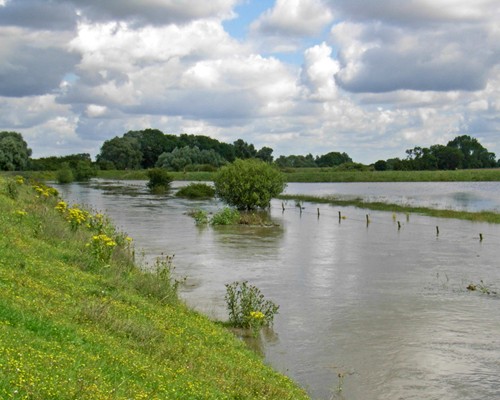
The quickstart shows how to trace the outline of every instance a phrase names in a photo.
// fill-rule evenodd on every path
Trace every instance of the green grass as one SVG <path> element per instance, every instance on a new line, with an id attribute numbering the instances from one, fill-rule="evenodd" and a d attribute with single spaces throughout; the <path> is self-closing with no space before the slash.
<path id="1" fill-rule="evenodd" d="M 330 168 L 298 168 L 296 169 L 286 169 L 285 174 L 288 182 L 430 182 L 453 181 L 500 181 L 500 169 L 486 169 L 464 170 L 442 171 L 336 171 Z"/>
<path id="2" fill-rule="evenodd" d="M 287 182 L 430 182 L 453 181 L 500 181 L 500 168 L 442 171 L 337 171 L 332 168 L 285 168 L 284 172 Z M 98 172 L 98 178 L 128 180 L 148 180 L 147 170 L 104 170 Z M 216 172 L 196 171 L 188 171 L 186 172 L 169 172 L 175 180 L 194 181 L 213 181 Z M 23 171 L 21 175 L 42 180 L 56 180 L 56 172 Z M 16 175 L 20 172 L 8 173 L 3 171 L 3 175 Z"/>
<path id="3" fill-rule="evenodd" d="M 69 215 L 62 205 L 56 210 L 58 199 L 41 188 L 37 193 L 29 184 L 16 182 L 13 178 L 0 177 L 0 313 L 0 399 L 279 399 L 306 399 L 307 395 L 289 379 L 279 374 L 263 363 L 262 359 L 222 327 L 188 308 L 175 296 L 176 284 L 172 281 L 168 262 L 154 274 L 144 272 L 132 263 L 133 253 L 125 237 L 94 215 L 86 214 L 86 221 L 74 229 L 66 219 Z M 99 258 L 90 244 L 98 232 L 108 235 L 116 242 L 110 259 Z"/>
<path id="4" fill-rule="evenodd" d="M 294 195 L 281 195 L 277 197 L 282 200 L 290 200 L 320 203 L 342 206 L 353 206 L 359 208 L 371 210 L 382 211 L 406 213 L 413 213 L 435 217 L 444 218 L 452 218 L 479 222 L 500 223 L 500 214 L 488 211 L 476 212 L 459 211 L 446 209 L 437 209 L 422 207 L 416 207 L 380 202 L 369 202 L 358 199 L 343 199 L 332 196 L 295 195 Z"/>

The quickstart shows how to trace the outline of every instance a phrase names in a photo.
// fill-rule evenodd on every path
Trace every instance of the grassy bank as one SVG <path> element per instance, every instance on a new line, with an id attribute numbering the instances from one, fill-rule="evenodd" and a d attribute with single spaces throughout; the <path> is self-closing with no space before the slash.
<path id="1" fill-rule="evenodd" d="M 337 171 L 331 168 L 288 168 L 283 171 L 288 182 L 432 182 L 455 181 L 500 181 L 500 169 L 485 169 L 442 171 Z M 98 172 L 97 178 L 108 179 L 131 180 L 148 180 L 147 170 L 103 170 Z M 202 171 L 192 171 L 190 172 L 171 172 L 174 180 L 193 181 L 212 181 L 215 173 Z M 21 175 L 41 180 L 56 180 L 56 172 L 23 171 Z M 13 176 L 20 173 L 4 173 L 5 176 Z"/>
<path id="2" fill-rule="evenodd" d="M 331 168 L 298 168 L 284 170 L 287 182 L 430 182 L 434 181 L 438 182 L 445 181 L 500 181 L 500 169 L 452 170 L 454 171 L 336 171 Z M 99 171 L 98 177 L 108 179 L 147 179 L 146 171 L 142 170 L 132 171 L 115 171 Z M 213 172 L 171 172 L 175 180 L 206 181 L 212 181 L 214 176 Z"/>
<path id="3" fill-rule="evenodd" d="M 126 236 L 114 230 L 103 216 L 86 212 L 60 202 L 54 192 L 42 186 L 33 187 L 19 179 L 0 177 L 0 323 L 0 399 L 306 399 L 306 395 L 287 378 L 275 372 L 241 342 L 221 327 L 189 309 L 177 299 L 175 282 L 171 279 L 168 259 L 157 265 L 156 273 L 145 273 L 134 265 L 132 248 Z"/>
<path id="4" fill-rule="evenodd" d="M 479 222 L 500 223 L 500 214 L 488 211 L 476 212 L 459 211 L 443 209 L 437 209 L 422 207 L 417 207 L 378 202 L 369 202 L 358 199 L 346 199 L 336 198 L 332 196 L 291 195 L 281 195 L 277 197 L 282 200 L 287 200 L 311 202 L 328 204 L 342 206 L 352 206 L 363 209 L 401 213 L 413 213 L 435 217 L 444 218 L 452 218 Z"/>
<path id="5" fill-rule="evenodd" d="M 297 169 L 289 169 L 285 172 L 288 182 L 430 182 L 453 181 L 500 181 L 500 169 L 486 169 L 464 170 L 442 171 L 336 171 L 330 168 L 299 168 Z"/>

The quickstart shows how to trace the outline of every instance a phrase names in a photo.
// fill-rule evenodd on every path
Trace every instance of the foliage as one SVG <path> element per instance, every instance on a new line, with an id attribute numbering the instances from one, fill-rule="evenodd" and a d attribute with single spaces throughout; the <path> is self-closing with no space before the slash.
<path id="1" fill-rule="evenodd" d="M 175 197 L 180 197 L 192 199 L 202 199 L 213 198 L 215 194 L 215 190 L 212 186 L 202 183 L 190 183 L 190 184 L 178 190 Z"/>
<path id="2" fill-rule="evenodd" d="M 345 163 L 352 163 L 352 159 L 345 153 L 335 152 L 330 152 L 316 158 L 315 162 L 318 167 L 333 167 L 338 166 Z"/>
<path id="3" fill-rule="evenodd" d="M 13 171 L 24 170 L 28 165 L 32 151 L 28 147 L 21 134 L 16 132 L 1 131 L 0 134 L 0 170 Z"/>
<path id="4" fill-rule="evenodd" d="M 161 168 L 154 168 L 149 170 L 148 171 L 149 183 L 148 181 L 147 185 L 151 192 L 156 193 L 163 193 L 168 190 L 173 179 L 171 175 L 165 169 Z"/>
<path id="5" fill-rule="evenodd" d="M 240 214 L 238 210 L 231 208 L 225 207 L 213 215 L 209 222 L 212 225 L 233 225 L 238 223 L 240 219 Z"/>
<path id="6" fill-rule="evenodd" d="M 82 161 L 92 165 L 91 155 L 87 153 L 80 153 L 78 154 L 73 154 L 59 157 L 55 156 L 33 159 L 30 160 L 29 168 L 34 171 L 56 171 L 68 165 L 71 169 L 76 169 L 77 164 Z"/>
<path id="7" fill-rule="evenodd" d="M 220 169 L 214 179 L 216 195 L 231 206 L 235 206 L 239 209 L 254 209 L 258 207 L 263 208 L 268 207 L 270 200 L 282 192 L 286 185 L 283 174 L 273 166 L 259 160 L 254 159 L 242 160 L 238 159 L 233 163 Z"/>
<path id="8" fill-rule="evenodd" d="M 218 167 L 225 164 L 226 160 L 224 159 L 212 149 L 208 150 L 201 150 L 196 146 L 193 147 L 185 146 L 181 148 L 176 147 L 172 152 L 165 152 L 160 155 L 155 166 L 170 169 L 176 171 L 184 170 L 187 167 L 193 165 L 199 165 L 204 164 Z"/>
<path id="9" fill-rule="evenodd" d="M 140 131 L 130 131 L 125 134 L 123 138 L 128 138 L 136 140 L 139 145 L 139 147 L 141 154 L 140 166 L 146 169 L 154 167 L 160 154 L 167 150 L 169 142 L 167 137 L 158 129 L 147 129 Z"/>
<path id="10" fill-rule="evenodd" d="M 199 209 L 197 209 L 190 212 L 189 215 L 192 216 L 195 220 L 196 225 L 204 225 L 209 223 L 209 219 L 208 214 L 205 210 Z"/>
<path id="11" fill-rule="evenodd" d="M 246 328 L 250 328 L 257 332 L 262 327 L 272 325 L 274 317 L 278 312 L 279 306 L 269 300 L 266 300 L 260 290 L 253 285 L 249 285 L 247 281 L 243 282 L 234 282 L 230 284 L 226 284 L 226 292 L 225 299 L 227 308 L 229 315 L 229 322 L 233 327 Z"/>
<path id="12" fill-rule="evenodd" d="M 74 181 L 74 177 L 73 172 L 69 165 L 70 164 L 65 163 L 61 165 L 61 169 L 57 171 L 56 178 L 59 184 L 65 184 L 70 183 Z"/>
<path id="13" fill-rule="evenodd" d="M 126 240 L 106 223 L 89 228 L 85 225 L 73 231 L 62 213 L 55 208 L 60 200 L 54 195 L 42 196 L 28 184 L 18 184 L 18 197 L 15 201 L 7 193 L 6 183 L 12 179 L 1 175 L 0 181 L 0 313 L 0 398 L 37 399 L 190 399 L 306 399 L 307 395 L 287 378 L 274 371 L 229 332 L 200 314 L 190 310 L 181 302 L 168 300 L 165 287 L 176 283 L 167 279 L 168 273 L 163 273 L 161 282 L 156 275 L 136 266 Z M 97 262 L 86 243 L 100 230 L 117 242 L 109 263 Z M 26 212 L 22 216 L 17 211 Z"/>
<path id="14" fill-rule="evenodd" d="M 128 136 L 129 137 L 116 137 L 110 140 L 105 141 L 102 146 L 99 154 L 97 155 L 96 160 L 98 164 L 105 163 L 108 167 L 111 162 L 116 169 L 137 169 L 141 167 L 142 154 L 139 143 L 136 138 Z"/>
<path id="15" fill-rule="evenodd" d="M 467 135 L 463 135 L 457 137 L 448 143 L 447 146 L 449 147 L 458 149 L 463 155 L 463 159 L 460 167 L 465 169 L 474 168 L 488 168 L 495 167 L 497 164 L 495 158 L 495 154 L 490 152 L 480 144 L 478 140 Z"/>
<path id="16" fill-rule="evenodd" d="M 309 153 L 305 156 L 299 155 L 281 156 L 275 160 L 275 164 L 281 168 L 298 168 L 317 167 L 315 160 L 312 154 Z"/>

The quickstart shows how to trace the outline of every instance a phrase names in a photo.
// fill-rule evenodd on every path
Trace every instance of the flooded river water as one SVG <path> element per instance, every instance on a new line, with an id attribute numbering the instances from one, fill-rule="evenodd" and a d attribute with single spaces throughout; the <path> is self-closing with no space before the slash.
<path id="1" fill-rule="evenodd" d="M 198 207 L 212 212 L 222 205 L 215 201 L 188 201 L 169 196 L 154 196 L 147 192 L 145 182 L 93 181 L 89 184 L 56 186 L 65 200 L 106 212 L 118 227 L 134 238 L 136 245 L 150 259 L 161 254 L 175 255 L 176 274 L 188 278 L 181 294 L 187 303 L 213 318 L 227 319 L 224 300 L 225 284 L 245 280 L 261 289 L 265 296 L 280 305 L 280 312 L 275 319 L 274 331 L 265 333 L 257 345 L 268 363 L 294 379 L 316 399 L 374 400 L 379 399 L 430 399 L 443 400 L 500 398 L 500 295 L 490 291 L 500 291 L 500 226 L 445 219 L 306 203 L 302 212 L 290 201 L 283 213 L 280 201 L 272 201 L 271 217 L 278 226 L 270 228 L 254 227 L 197 227 L 187 211 Z M 486 209 L 500 211 L 500 188 L 498 183 L 482 185 L 462 183 L 458 186 L 438 184 L 378 184 L 289 184 L 288 193 L 350 196 L 410 204 L 473 210 Z M 481 284 L 490 294 L 467 291 L 469 283 Z M 186 183 L 174 182 L 173 192 Z M 339 210 L 345 219 L 337 218 Z"/>

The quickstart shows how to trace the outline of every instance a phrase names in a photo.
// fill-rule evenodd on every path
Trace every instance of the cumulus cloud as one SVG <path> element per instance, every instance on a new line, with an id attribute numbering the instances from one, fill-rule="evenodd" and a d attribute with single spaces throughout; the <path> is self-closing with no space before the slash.
<path id="1" fill-rule="evenodd" d="M 60 83 L 65 74 L 71 71 L 79 59 L 78 55 L 69 53 L 64 47 L 60 34 L 48 33 L 36 33 L 17 28 L 0 28 L 0 41 L 3 45 L 0 49 L 0 58 L 2 62 L 0 66 L 0 96 L 16 97 L 46 94 L 58 89 Z"/>
<path id="2" fill-rule="evenodd" d="M 325 6 L 321 0 L 310 0 L 306 1 L 296 0 L 277 0 L 275 6 L 271 9 L 267 11 L 256 21 L 250 26 L 253 31 L 263 35 L 292 35 L 297 36 L 318 34 L 333 18 L 330 10 Z"/>
<path id="3" fill-rule="evenodd" d="M 361 1 L 341 1 L 330 1 L 331 7 L 336 7 L 341 14 L 350 17 L 348 21 L 341 22 L 332 28 L 331 42 L 340 47 L 341 70 L 336 74 L 337 83 L 345 89 L 354 92 L 384 92 L 398 90 L 438 91 L 465 90 L 471 91 L 484 89 L 490 76 L 492 68 L 500 60 L 499 31 L 495 26 L 500 14 L 500 10 L 494 1 L 486 0 L 472 3 L 458 0 L 450 0 L 435 2 L 424 0 L 412 2 L 396 2 L 392 0 L 367 4 Z"/>
<path id="4" fill-rule="evenodd" d="M 235 39 L 224 28 L 223 20 L 239 12 L 241 0 L 193 0 L 188 3 L 175 0 L 150 0 L 139 2 L 130 0 L 90 1 L 72 0 L 0 0 L 0 130 L 19 130 L 38 156 L 82 152 L 97 153 L 103 141 L 133 129 L 158 128 L 165 132 L 206 134 L 227 142 L 242 138 L 258 147 L 271 146 L 276 154 L 323 154 L 328 151 L 346 151 L 355 161 L 368 162 L 404 155 L 404 150 L 419 145 L 444 144 L 458 134 L 472 134 L 492 151 L 500 152 L 496 135 L 500 127 L 500 32 L 497 21 L 499 16 L 498 0 L 417 0 L 413 1 L 385 0 L 370 2 L 359 0 L 275 0 L 262 12 L 263 2 L 251 18 L 238 18 L 247 23 L 248 37 Z M 249 0 L 242 9 L 246 9 L 259 0 Z"/>

